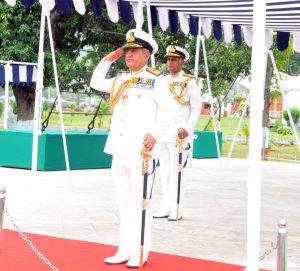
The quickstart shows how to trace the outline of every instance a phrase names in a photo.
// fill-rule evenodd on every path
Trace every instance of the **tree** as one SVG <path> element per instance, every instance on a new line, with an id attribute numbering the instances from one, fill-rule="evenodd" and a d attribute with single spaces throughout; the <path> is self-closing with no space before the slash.
<path id="1" fill-rule="evenodd" d="M 35 29 L 38 29 L 39 23 L 34 16 L 37 11 L 37 7 L 33 7 L 32 11 L 28 12 L 23 7 L 21 8 L 19 3 L 14 9 L 10 7 L 5 3 L 0 3 L 0 7 L 1 11 L 0 16 L 0 55 L 4 60 L 27 61 L 36 61 L 35 53 L 37 48 L 35 40 L 38 39 L 38 35 Z M 18 108 L 18 119 L 24 120 L 33 119 L 33 106 L 35 97 L 34 86 L 29 87 L 14 87 L 13 90 Z M 25 17 L 25 13 L 27 13 Z"/>
<path id="2" fill-rule="evenodd" d="M 69 16 L 56 9 L 51 12 L 51 23 L 53 31 L 53 36 L 55 45 L 57 62 L 60 79 L 60 88 L 63 90 L 71 90 L 75 92 L 81 89 L 86 88 L 89 81 L 91 70 L 95 65 L 88 65 L 81 61 L 76 62 L 82 48 L 88 45 L 95 46 L 95 51 L 91 52 L 91 58 L 96 62 L 107 53 L 115 46 L 120 46 L 124 40 L 124 34 L 132 25 L 119 24 L 117 25 L 112 24 L 105 13 L 102 14 L 101 21 L 95 19 L 90 7 L 91 6 L 87 6 L 87 14 L 84 16 L 79 16 L 74 10 Z M 11 7 L 1 1 L 0 6 L 1 11 L 0 16 L 0 55 L 3 60 L 10 60 L 28 62 L 37 62 L 38 54 L 40 20 L 41 8 L 38 3 L 34 4 L 30 10 L 25 8 L 19 1 L 15 7 Z M 28 87 L 19 87 L 13 89 L 18 108 L 18 120 L 26 120 L 33 119 L 35 92 L 35 86 Z M 48 38 L 46 32 L 45 53 L 44 86 L 53 85 L 53 72 L 50 49 Z M 114 30 L 115 36 L 111 37 Z"/>
<path id="3" fill-rule="evenodd" d="M 290 111 L 292 119 L 296 127 L 297 127 L 298 124 L 300 119 L 300 111 L 297 107 L 294 107 L 290 108 Z M 283 113 L 284 120 L 287 122 L 288 126 L 292 127 L 292 126 L 287 110 L 284 110 Z"/>
<path id="4" fill-rule="evenodd" d="M 271 97 L 270 93 L 271 87 L 271 83 L 273 76 L 273 71 L 274 69 L 272 64 L 271 61 L 268 56 L 265 85 L 264 94 L 264 105 L 262 121 L 262 125 L 264 132 L 263 137 L 263 141 L 264 145 L 262 150 L 263 158 L 267 157 L 268 152 L 268 148 L 269 122 L 269 112 Z M 282 52 L 281 52 L 277 49 L 275 39 L 273 43 L 274 44 L 272 50 L 274 52 L 274 56 L 275 60 L 278 70 L 283 72 L 287 72 L 290 58 L 293 53 L 293 49 L 291 41 L 288 48 L 288 49 Z"/>
<path id="5" fill-rule="evenodd" d="M 76 92 L 84 90 L 89 93 L 88 84 L 93 70 L 101 58 L 111 51 L 124 44 L 125 34 L 128 30 L 135 27 L 134 21 L 128 24 L 121 21 L 117 24 L 112 23 L 104 11 L 99 20 L 95 19 L 90 6 L 87 4 L 87 13 L 83 16 L 78 15 L 74 10 L 68 16 L 55 8 L 51 13 L 51 22 L 56 52 L 60 86 L 61 90 Z M 28 11 L 19 3 L 13 8 L 4 3 L 0 3 L 0 54 L 4 60 L 10 60 L 36 62 L 38 49 L 40 16 L 41 9 L 38 3 L 34 4 Z M 239 74 L 249 75 L 250 63 L 250 49 L 245 45 L 238 46 L 234 43 L 226 44 L 211 38 L 206 41 L 213 96 L 219 98 Z M 160 48 L 157 58 L 158 67 L 164 63 L 165 49 L 171 43 L 186 47 L 190 53 L 191 58 L 186 67 L 193 72 L 194 63 L 196 38 L 191 35 L 186 36 L 180 31 L 174 35 L 168 31 L 162 32 L 158 27 L 154 27 L 154 36 L 159 44 Z M 32 119 L 33 115 L 34 94 L 33 87 L 25 89 L 25 94 L 19 95 L 20 89 L 15 91 L 18 108 L 18 120 Z M 45 73 L 44 82 L 45 86 L 53 85 L 53 73 L 48 39 L 46 34 L 45 55 Z M 124 62 L 118 61 L 109 72 L 108 76 L 113 76 L 120 70 L 125 69 Z M 205 78 L 205 71 L 202 58 L 201 57 L 200 76 Z M 147 30 L 146 21 L 143 28 Z M 22 107 L 24 103 L 28 104 Z"/>
<path id="6" fill-rule="evenodd" d="M 238 76 L 248 76 L 250 72 L 251 60 L 251 49 L 244 44 L 239 46 L 234 41 L 229 44 L 227 44 L 222 41 L 217 41 L 213 36 L 205 41 L 208 61 L 208 65 L 211 83 L 212 95 L 217 99 L 219 106 L 219 120 L 221 116 L 221 98 L 232 85 Z M 179 30 L 175 35 L 168 31 L 164 32 L 157 28 L 154 28 L 154 36 L 159 42 L 160 47 L 165 48 L 170 44 L 173 44 L 184 47 L 190 52 L 190 59 L 186 64 L 186 68 L 193 73 L 194 71 L 195 56 L 196 50 L 196 37 L 190 35 L 186 36 Z M 200 54 L 199 77 L 206 78 L 206 75 L 203 56 L 203 48 L 200 49 Z M 163 59 L 164 61 L 165 51 L 161 49 L 158 54 L 158 66 L 164 65 Z"/>
<path id="7" fill-rule="evenodd" d="M 289 60 L 288 73 L 288 74 L 292 76 L 298 76 L 300 73 L 300 54 L 298 53 L 296 53 L 292 55 L 291 56 Z"/>
<path id="8" fill-rule="evenodd" d="M 2 102 L 0 102 L 0 117 L 2 115 L 4 110 L 4 106 Z"/>

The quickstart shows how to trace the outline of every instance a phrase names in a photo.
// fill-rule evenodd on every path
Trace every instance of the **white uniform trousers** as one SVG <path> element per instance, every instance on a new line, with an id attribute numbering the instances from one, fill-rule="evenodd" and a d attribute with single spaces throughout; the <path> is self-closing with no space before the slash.
<path id="1" fill-rule="evenodd" d="M 144 179 L 142 173 L 142 159 L 131 159 L 113 156 L 112 168 L 115 187 L 117 195 L 117 201 L 120 214 L 120 240 L 119 251 L 126 254 L 130 255 L 130 257 L 138 260 L 140 256 L 141 228 L 142 220 L 142 210 L 143 188 Z M 152 218 L 152 205 L 150 200 L 147 206 L 146 215 L 144 245 L 144 260 L 147 259 L 151 244 L 150 233 Z M 153 168 L 152 160 L 149 161 L 149 172 L 147 186 L 147 198 L 149 199 L 151 192 L 154 177 Z"/>
<path id="2" fill-rule="evenodd" d="M 176 213 L 177 205 L 178 182 L 179 162 L 179 154 L 177 146 L 176 148 L 174 142 L 168 142 L 166 143 L 160 143 L 159 153 L 160 169 L 160 177 L 162 185 L 162 189 L 163 197 L 160 206 L 160 210 L 164 210 L 169 211 L 172 213 Z M 184 203 L 184 196 L 186 188 L 186 168 L 184 168 L 181 173 L 180 199 L 180 211 L 182 211 Z M 182 157 L 182 166 L 187 160 L 188 150 L 184 150 Z M 188 144 L 184 144 L 185 148 Z"/>

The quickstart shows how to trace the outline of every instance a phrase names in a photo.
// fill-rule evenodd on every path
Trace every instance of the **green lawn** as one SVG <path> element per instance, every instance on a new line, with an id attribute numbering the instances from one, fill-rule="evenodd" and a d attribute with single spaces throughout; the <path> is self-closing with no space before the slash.
<path id="1" fill-rule="evenodd" d="M 224 117 L 226 118 L 221 118 L 220 129 L 225 137 L 230 136 L 234 136 L 234 134 L 238 125 L 239 119 L 240 118 L 228 117 Z M 294 136 L 292 135 L 281 136 L 277 133 L 271 130 L 270 135 L 270 140 L 273 140 L 278 139 L 290 141 L 294 140 Z M 201 116 L 198 121 L 196 125 L 196 130 L 203 130 L 205 127 L 209 119 L 209 116 Z M 242 131 L 241 131 L 243 126 L 246 125 L 250 126 L 249 125 L 249 119 L 248 117 L 243 120 L 240 131 L 239 130 L 239 135 L 244 136 Z M 298 129 L 298 135 L 300 139 L 300 129 Z M 212 120 L 211 122 L 211 127 L 210 125 L 211 131 L 213 127 L 212 124 Z"/>
<path id="2" fill-rule="evenodd" d="M 300 161 L 300 154 L 297 145 L 287 145 L 271 144 L 269 150 L 268 157 L 279 159 L 290 160 L 295 160 Z M 248 153 L 249 145 L 244 142 L 237 142 L 234 147 L 231 158 L 240 158 L 244 159 L 247 158 Z M 227 140 L 223 140 L 222 145 L 222 155 L 223 157 L 227 157 L 229 152 L 232 141 Z"/>
<path id="3" fill-rule="evenodd" d="M 64 114 L 64 125 L 67 126 L 71 126 L 75 127 L 79 129 L 87 128 L 89 123 L 93 120 L 93 115 L 75 114 Z M 111 116 L 105 115 L 101 116 L 97 115 L 95 122 L 95 128 L 100 128 L 107 129 L 109 128 Z M 49 125 L 60 125 L 59 113 L 53 113 L 50 118 Z"/>

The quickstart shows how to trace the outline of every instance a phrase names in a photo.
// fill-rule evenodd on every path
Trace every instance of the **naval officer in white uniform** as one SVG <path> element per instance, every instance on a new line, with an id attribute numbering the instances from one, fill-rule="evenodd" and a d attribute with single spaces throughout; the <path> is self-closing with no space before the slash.
<path id="1" fill-rule="evenodd" d="M 183 71 L 184 64 L 189 58 L 189 54 L 185 49 L 178 46 L 169 45 L 166 50 L 167 66 L 169 73 L 165 78 L 169 88 L 164 93 L 168 99 L 163 99 L 165 104 L 159 112 L 159 117 L 162 136 L 159 138 L 160 147 L 159 156 L 162 187 L 163 193 L 163 197 L 161 201 L 159 210 L 154 213 L 154 218 L 167 218 L 172 221 L 181 219 L 184 201 L 184 197 L 186 186 L 186 168 L 182 169 L 181 175 L 180 198 L 179 211 L 177 211 L 178 176 L 179 168 L 179 150 L 176 144 L 177 137 L 184 140 L 184 148 L 182 160 L 182 165 L 186 164 L 188 151 L 189 142 L 193 139 L 193 131 L 200 113 L 201 102 L 200 93 L 200 88 L 192 75 L 188 74 Z"/>
<path id="2" fill-rule="evenodd" d="M 141 222 L 143 187 L 142 162 L 141 151 L 143 146 L 154 154 L 154 146 L 160 130 L 157 126 L 157 112 L 161 89 L 164 83 L 163 76 L 160 72 L 146 66 L 151 55 L 157 52 L 158 46 L 155 40 L 147 33 L 139 30 L 133 29 L 128 32 L 126 36 L 127 42 L 123 47 L 111 53 L 100 61 L 94 72 L 90 83 L 91 87 L 99 91 L 110 93 L 112 116 L 110 131 L 105 148 L 105 152 L 113 155 L 112 169 L 120 214 L 120 242 L 118 250 L 115 255 L 104 260 L 108 264 L 115 264 L 126 263 L 127 267 L 138 267 L 140 258 Z M 143 263 L 147 261 L 150 248 L 150 230 L 152 219 L 151 201 L 147 204 Z M 119 59 L 125 53 L 125 62 L 130 71 L 120 73 L 114 78 L 106 79 L 106 75 L 112 63 Z M 147 197 L 150 198 L 153 176 L 152 162 L 149 169 Z"/>

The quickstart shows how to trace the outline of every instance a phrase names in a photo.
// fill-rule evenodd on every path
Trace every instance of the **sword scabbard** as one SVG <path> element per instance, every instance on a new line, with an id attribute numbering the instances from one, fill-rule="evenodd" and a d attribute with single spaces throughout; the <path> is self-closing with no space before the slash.
<path id="1" fill-rule="evenodd" d="M 144 263 L 143 262 L 144 249 L 144 247 L 142 244 L 140 247 L 140 255 L 139 268 L 143 268 L 142 267 Z"/>

